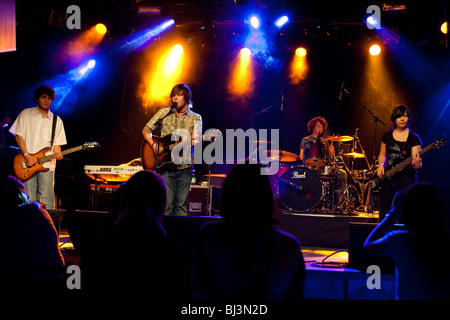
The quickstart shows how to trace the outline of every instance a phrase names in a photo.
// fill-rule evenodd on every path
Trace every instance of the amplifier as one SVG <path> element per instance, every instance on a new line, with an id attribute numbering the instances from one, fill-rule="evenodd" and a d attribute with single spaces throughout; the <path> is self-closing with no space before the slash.
<path id="1" fill-rule="evenodd" d="M 203 216 L 208 216 L 208 209 L 207 207 L 208 203 L 207 199 L 208 195 L 208 187 L 200 185 L 191 185 L 189 194 L 188 199 L 188 215 Z M 219 215 L 219 208 L 220 192 L 221 188 L 217 187 L 211 187 L 212 195 L 212 211 L 211 215 Z"/>
<path id="2" fill-rule="evenodd" d="M 208 187 L 199 185 L 191 185 L 189 194 L 188 199 L 188 215 L 206 216 L 208 214 L 207 209 L 207 203 Z"/>

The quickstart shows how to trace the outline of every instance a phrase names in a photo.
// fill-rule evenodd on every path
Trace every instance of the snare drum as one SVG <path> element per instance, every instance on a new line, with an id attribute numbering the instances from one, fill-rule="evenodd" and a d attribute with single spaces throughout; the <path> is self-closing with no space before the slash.
<path id="1" fill-rule="evenodd" d="M 323 172 L 326 165 L 326 161 L 322 158 L 318 158 L 314 157 L 313 158 L 309 158 L 305 159 L 305 166 L 310 169 L 320 174 Z"/>

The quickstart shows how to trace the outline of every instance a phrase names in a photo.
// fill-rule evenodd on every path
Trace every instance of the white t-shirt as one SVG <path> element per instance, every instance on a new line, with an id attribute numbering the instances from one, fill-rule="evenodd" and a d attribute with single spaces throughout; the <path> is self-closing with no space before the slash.
<path id="1" fill-rule="evenodd" d="M 48 115 L 44 117 L 42 116 L 37 107 L 25 109 L 21 112 L 9 130 L 14 136 L 19 135 L 23 137 L 28 152 L 32 154 L 38 152 L 47 147 L 51 147 L 51 138 L 53 119 L 54 114 L 49 110 Z M 59 146 L 67 144 L 66 137 L 62 120 L 58 116 L 56 123 L 53 145 L 58 145 Z M 43 167 L 53 170 L 55 169 L 56 159 L 43 164 Z M 46 155 L 53 153 L 50 150 Z"/>

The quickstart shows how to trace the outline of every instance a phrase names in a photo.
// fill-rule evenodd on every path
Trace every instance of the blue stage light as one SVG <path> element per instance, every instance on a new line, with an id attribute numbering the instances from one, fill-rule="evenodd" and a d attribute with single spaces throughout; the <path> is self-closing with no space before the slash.
<path id="1" fill-rule="evenodd" d="M 151 40 L 159 35 L 170 27 L 174 25 L 175 23 L 174 19 L 170 19 L 154 27 L 145 30 L 134 35 L 131 40 L 127 40 L 118 48 L 115 50 L 123 51 L 126 53 L 128 53 L 139 48 Z"/>
<path id="2" fill-rule="evenodd" d="M 258 29 L 260 27 L 261 23 L 259 18 L 255 15 L 254 15 L 250 17 L 249 22 L 250 26 L 254 29 Z"/>
<path id="3" fill-rule="evenodd" d="M 279 28 L 283 27 L 289 20 L 288 16 L 284 15 L 280 17 L 275 21 L 275 26 L 277 26 Z"/>

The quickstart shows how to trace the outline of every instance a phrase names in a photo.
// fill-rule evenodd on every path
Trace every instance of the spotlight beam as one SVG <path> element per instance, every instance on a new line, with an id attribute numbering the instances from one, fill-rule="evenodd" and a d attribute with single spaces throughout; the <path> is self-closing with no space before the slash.
<path id="1" fill-rule="evenodd" d="M 125 41 L 125 43 L 115 50 L 122 51 L 128 53 L 135 50 L 139 48 L 152 39 L 156 37 L 169 28 L 175 24 L 175 22 L 172 18 L 154 27 L 141 32 L 136 35 L 133 39 L 129 41 Z"/>

